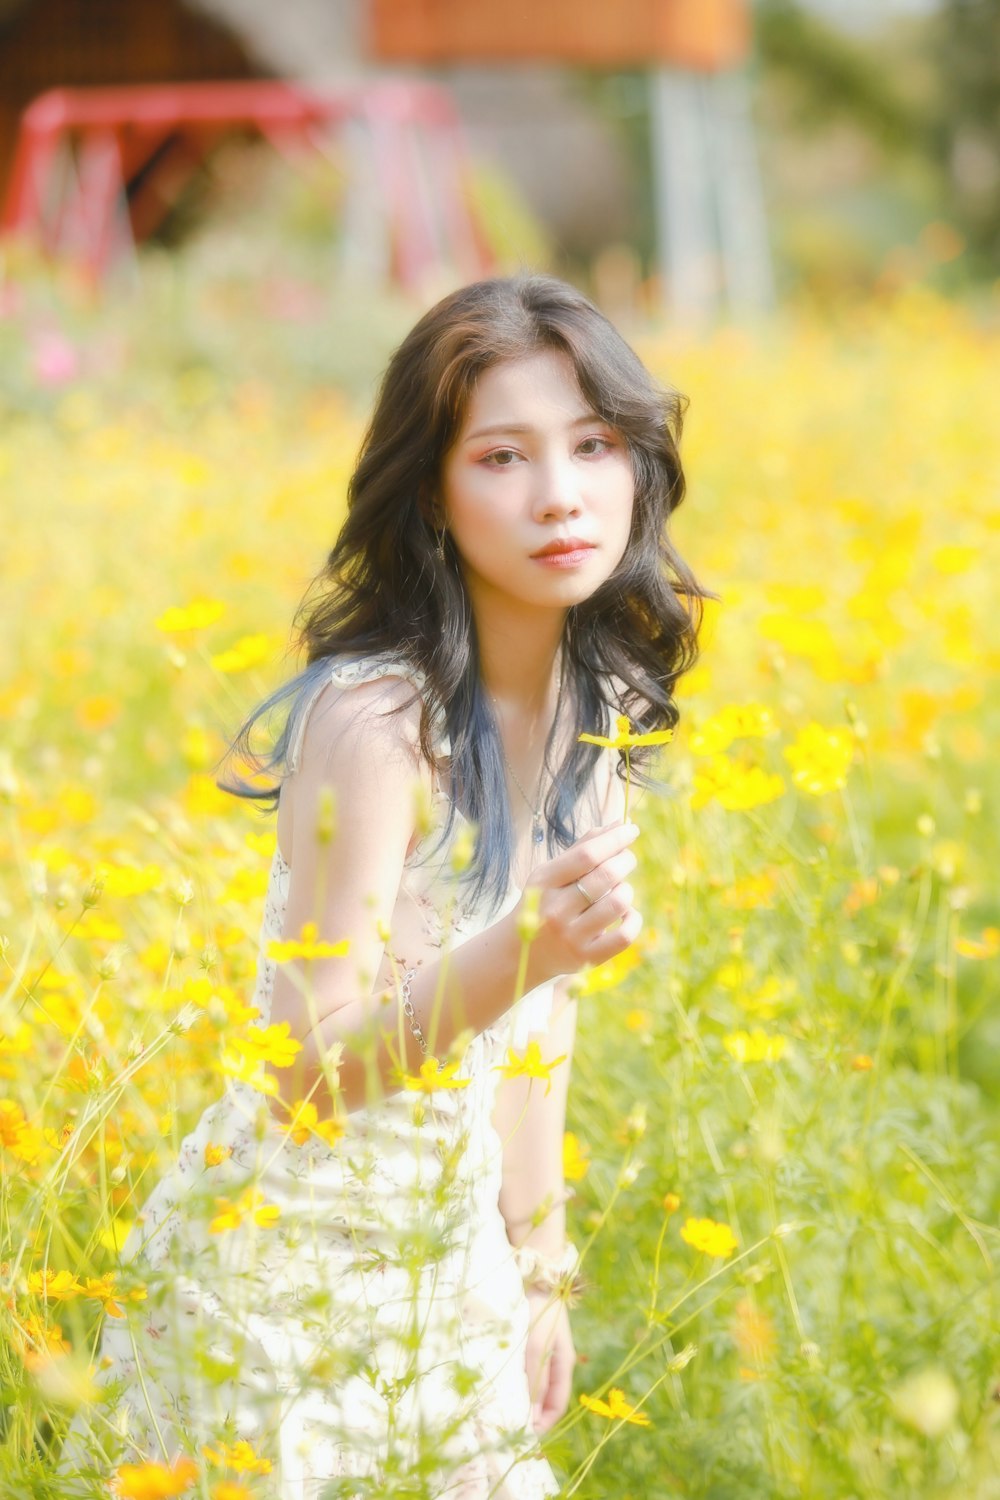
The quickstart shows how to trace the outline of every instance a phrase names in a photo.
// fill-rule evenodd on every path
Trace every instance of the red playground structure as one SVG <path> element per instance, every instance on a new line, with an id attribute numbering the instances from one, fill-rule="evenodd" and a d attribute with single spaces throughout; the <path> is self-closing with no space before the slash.
<path id="1" fill-rule="evenodd" d="M 281 81 L 244 81 L 51 90 L 39 97 L 23 112 L 0 227 L 4 233 L 30 238 L 46 253 L 69 256 L 100 279 L 121 250 L 150 237 L 164 221 L 180 191 L 216 143 L 235 132 L 257 134 L 294 159 L 304 150 L 324 150 L 332 139 L 344 138 L 355 192 L 365 193 L 377 219 L 385 273 L 404 287 L 415 289 L 442 264 L 449 264 L 468 280 L 489 273 L 495 263 L 469 193 L 467 158 L 456 113 L 447 91 L 419 80 L 383 79 L 319 91 Z"/>

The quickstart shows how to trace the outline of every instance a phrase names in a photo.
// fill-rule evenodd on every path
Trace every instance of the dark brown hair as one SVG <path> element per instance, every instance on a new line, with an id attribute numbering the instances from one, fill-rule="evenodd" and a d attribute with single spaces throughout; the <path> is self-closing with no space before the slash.
<path id="1" fill-rule="evenodd" d="M 456 555 L 449 539 L 443 563 L 437 553 L 434 523 L 443 460 L 458 434 L 479 374 L 492 365 L 552 349 L 571 358 L 583 396 L 626 443 L 635 477 L 631 536 L 617 570 L 590 598 L 569 610 L 564 641 L 578 731 L 609 727 L 612 712 L 625 714 L 644 731 L 674 726 L 679 716 L 672 694 L 677 679 L 695 663 L 704 597 L 717 597 L 699 585 L 670 543 L 667 521 L 686 493 L 678 446 L 686 397 L 658 387 L 636 354 L 591 301 L 565 282 L 538 274 L 474 282 L 444 298 L 421 318 L 389 361 L 348 491 L 348 513 L 326 564 L 299 607 L 295 622 L 307 655 L 307 667 L 257 708 L 232 745 L 264 771 L 282 770 L 300 706 L 330 659 L 390 654 L 407 660 L 425 676 L 420 747 L 433 760 L 435 726 L 445 723 L 451 746 L 450 775 L 453 805 L 478 827 L 476 854 L 469 873 L 476 890 L 500 902 L 508 886 L 511 855 L 511 829 L 502 752 L 495 721 L 481 685 L 474 620 Z M 575 809 L 600 753 L 573 738 L 572 748 L 555 772 L 546 807 L 549 848 L 565 846 L 576 836 Z M 249 754 L 250 730 L 259 716 L 290 695 L 294 700 L 283 732 L 265 763 Z M 276 805 L 281 783 L 267 790 L 241 783 L 226 789 Z M 632 773 L 644 781 L 642 750 L 632 751 Z"/>

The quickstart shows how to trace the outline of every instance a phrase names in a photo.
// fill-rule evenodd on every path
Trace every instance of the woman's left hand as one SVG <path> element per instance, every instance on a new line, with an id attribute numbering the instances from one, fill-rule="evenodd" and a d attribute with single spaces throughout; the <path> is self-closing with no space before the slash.
<path id="1" fill-rule="evenodd" d="M 526 1293 L 530 1311 L 530 1323 L 527 1341 L 525 1361 L 532 1407 L 532 1423 L 537 1434 L 545 1433 L 567 1410 L 571 1389 L 575 1355 L 566 1301 L 551 1293 L 528 1289 Z"/>

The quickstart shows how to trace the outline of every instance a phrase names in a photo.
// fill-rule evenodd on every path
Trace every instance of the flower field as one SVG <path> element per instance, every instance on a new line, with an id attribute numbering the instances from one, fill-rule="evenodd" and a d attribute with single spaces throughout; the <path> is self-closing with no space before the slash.
<path id="1" fill-rule="evenodd" d="M 664 792 L 636 801 L 646 930 L 636 952 L 584 977 L 565 1160 L 586 1287 L 572 1315 L 579 1361 L 571 1411 L 545 1444 L 567 1494 L 601 1500 L 1000 1496 L 1000 1139 L 1000 769 L 1000 615 L 1000 434 L 995 415 L 1000 332 L 918 289 L 829 325 L 789 316 L 754 331 L 721 330 L 699 342 L 657 333 L 637 342 L 649 365 L 691 397 L 683 444 L 690 492 L 674 523 L 678 549 L 720 601 L 707 607 L 702 660 L 680 686 L 681 724 L 659 760 Z M 0 1494 L 59 1498 L 53 1459 L 73 1411 L 100 1398 L 91 1358 L 101 1317 L 121 1318 L 147 1291 L 117 1260 L 138 1208 L 223 1080 L 281 1063 L 281 1037 L 254 1030 L 249 998 L 274 825 L 215 788 L 213 768 L 246 711 L 290 670 L 290 615 L 334 537 L 364 414 L 359 404 L 306 371 L 295 381 L 216 374 L 205 364 L 112 389 L 81 369 L 39 370 L 37 400 L 0 411 L 5 627 L 0 643 L 0 954 L 0 1401 Z M 221 1438 L 176 1466 L 122 1462 L 119 1495 L 267 1496 L 267 1459 Z M 266 1236 L 277 1214 L 250 1192 L 216 1202 L 215 1233 L 250 1217 Z M 288 1125 L 302 1142 L 323 1126 L 303 1105 Z"/>

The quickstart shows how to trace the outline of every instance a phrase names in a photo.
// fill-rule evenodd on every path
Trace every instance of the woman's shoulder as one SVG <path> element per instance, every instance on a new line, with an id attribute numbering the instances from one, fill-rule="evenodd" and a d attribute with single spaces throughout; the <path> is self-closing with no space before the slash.
<path id="1" fill-rule="evenodd" d="M 319 756 L 325 761 L 336 751 L 392 758 L 401 753 L 416 766 L 419 759 L 421 726 L 426 679 L 420 668 L 401 654 L 373 653 L 362 656 L 331 656 L 312 664 L 289 716 L 285 760 L 288 775 Z M 435 736 L 435 747 L 439 754 L 447 753 L 447 740 L 439 731 Z"/>

